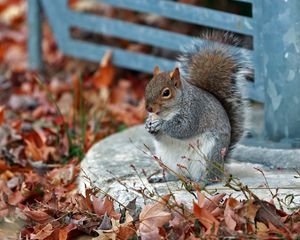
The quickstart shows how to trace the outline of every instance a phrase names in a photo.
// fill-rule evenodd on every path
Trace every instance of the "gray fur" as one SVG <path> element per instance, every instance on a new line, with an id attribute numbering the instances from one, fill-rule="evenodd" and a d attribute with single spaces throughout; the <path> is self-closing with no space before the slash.
<path id="1" fill-rule="evenodd" d="M 184 78 L 189 82 L 209 92 L 217 98 L 225 109 L 232 127 L 231 131 L 231 149 L 243 137 L 246 121 L 247 102 L 245 98 L 245 87 L 246 79 L 253 74 L 253 69 L 248 56 L 243 50 L 237 47 L 241 41 L 234 34 L 226 32 L 218 32 L 212 31 L 202 35 L 203 42 L 195 41 L 191 44 L 185 47 L 179 57 L 180 68 Z M 222 55 L 224 60 L 223 62 L 233 62 L 232 73 L 222 72 L 218 73 L 217 69 L 223 69 L 222 66 L 218 66 L 210 64 L 204 66 L 199 64 L 202 56 L 208 53 L 215 55 Z M 202 77 L 198 70 L 202 68 L 207 68 L 213 77 L 206 80 L 206 82 L 200 81 Z M 213 86 L 209 83 L 217 82 L 217 84 Z M 230 81 L 226 83 L 226 78 Z"/>
<path id="2" fill-rule="evenodd" d="M 225 157 L 230 149 L 240 140 L 244 132 L 245 114 L 246 106 L 242 90 L 240 88 L 247 75 L 251 73 L 251 68 L 245 55 L 235 47 L 231 47 L 223 44 L 237 45 L 238 41 L 233 35 L 227 33 L 223 34 L 210 33 L 204 38 L 217 42 L 210 42 L 206 41 L 202 44 L 195 43 L 183 52 L 180 58 L 180 88 L 175 85 L 176 93 L 174 97 L 167 101 L 156 102 L 165 86 L 173 89 L 172 72 L 156 74 L 146 87 L 146 106 L 157 104 L 159 117 L 155 119 L 150 117 L 146 120 L 145 127 L 155 138 L 157 148 L 163 157 L 162 161 L 178 174 L 183 172 L 175 166 L 182 164 L 180 158 L 182 153 L 189 153 L 185 147 L 190 143 L 198 139 L 202 140 L 198 150 L 204 150 L 206 156 L 199 157 L 201 161 L 205 160 L 204 164 L 195 159 L 183 162 L 188 166 L 187 170 L 195 181 L 200 181 L 206 184 L 222 177 Z M 197 158 L 195 153 L 190 155 Z"/>
<path id="3" fill-rule="evenodd" d="M 209 137 L 215 140 L 215 146 L 212 151 L 205 157 L 209 160 L 208 168 L 204 171 L 204 175 L 199 173 L 199 177 L 192 180 L 200 181 L 206 184 L 214 182 L 215 179 L 222 177 L 223 173 L 224 160 L 221 154 L 222 149 L 228 149 L 230 145 L 230 134 L 231 130 L 229 121 L 226 113 L 224 109 L 217 99 L 213 95 L 194 86 L 182 79 L 182 93 L 177 105 L 179 107 L 179 111 L 175 116 L 168 120 L 161 119 L 152 120 L 148 118 L 145 124 L 146 129 L 155 137 L 158 142 L 163 135 L 167 135 L 172 138 L 183 140 L 204 134 L 209 134 Z M 154 176 L 153 182 L 161 181 L 161 177 Z"/>

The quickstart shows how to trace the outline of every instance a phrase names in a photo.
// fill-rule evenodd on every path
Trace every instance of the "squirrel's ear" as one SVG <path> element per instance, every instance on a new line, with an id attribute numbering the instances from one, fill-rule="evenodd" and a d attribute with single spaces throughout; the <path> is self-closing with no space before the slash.
<path id="1" fill-rule="evenodd" d="M 170 74 L 170 76 L 172 80 L 173 82 L 174 80 L 175 87 L 179 88 L 181 86 L 180 73 L 179 69 L 177 66 Z"/>
<path id="2" fill-rule="evenodd" d="M 159 66 L 157 64 L 154 68 L 153 73 L 154 76 L 158 75 L 160 72 Z"/>

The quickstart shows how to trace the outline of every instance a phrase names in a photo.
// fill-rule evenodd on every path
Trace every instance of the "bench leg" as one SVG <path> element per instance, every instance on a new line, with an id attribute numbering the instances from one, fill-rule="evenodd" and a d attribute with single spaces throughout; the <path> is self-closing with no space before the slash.
<path id="1" fill-rule="evenodd" d="M 29 68 L 32 70 L 42 70 L 43 66 L 42 53 L 42 20 L 41 16 L 42 12 L 41 6 L 39 0 L 28 0 L 28 14 L 27 19 L 29 32 L 28 30 L 28 54 Z"/>

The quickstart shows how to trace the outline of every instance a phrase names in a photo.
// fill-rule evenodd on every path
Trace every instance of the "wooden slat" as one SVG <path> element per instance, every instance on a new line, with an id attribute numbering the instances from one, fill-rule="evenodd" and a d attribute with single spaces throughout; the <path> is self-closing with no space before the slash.
<path id="1" fill-rule="evenodd" d="M 171 70 L 175 66 L 176 62 L 171 60 L 141 53 L 131 52 L 118 48 L 114 48 L 110 46 L 84 42 L 80 40 L 70 39 L 67 46 L 64 50 L 65 53 L 71 56 L 92 61 L 100 62 L 105 53 L 109 50 L 112 50 L 113 54 L 112 61 L 114 65 L 134 70 L 142 71 L 152 73 L 154 65 L 158 65 L 164 70 Z"/>
<path id="2" fill-rule="evenodd" d="M 74 27 L 78 27 L 89 31 L 108 35 L 133 41 L 168 49 L 172 50 L 179 51 L 181 47 L 191 42 L 193 38 L 185 35 L 167 31 L 151 27 L 126 22 L 122 21 L 94 15 L 75 12 L 69 12 L 67 20 L 66 18 L 66 23 Z M 200 39 L 196 41 L 204 42 Z"/>
<path id="3" fill-rule="evenodd" d="M 151 13 L 166 17 L 173 19 L 195 24 L 231 31 L 244 34 L 251 35 L 254 33 L 254 28 L 253 19 L 248 17 L 240 16 L 233 14 L 201 7 L 198 7 L 186 4 L 169 1 L 161 0 L 140 0 L 136 1 L 128 0 L 96 0 L 101 3 L 105 3 L 110 4 L 113 6 L 138 11 Z"/>
<path id="4" fill-rule="evenodd" d="M 198 38 L 195 38 L 180 34 L 142 25 L 124 22 L 123 21 L 87 14 L 69 11 L 67 15 L 66 24 L 93 32 L 100 33 L 129 40 L 147 44 L 168 49 L 172 50 L 179 51 L 185 46 L 189 45 L 192 41 L 202 43 L 205 41 Z M 251 51 L 244 49 L 240 49 L 251 58 L 253 52 Z"/>
<path id="5" fill-rule="evenodd" d="M 151 73 L 153 72 L 153 67 L 158 64 L 162 70 L 171 70 L 177 63 L 174 61 L 163 58 L 145 54 L 131 52 L 117 48 L 113 48 L 109 46 L 89 43 L 79 40 L 70 39 L 64 50 L 64 53 L 71 56 L 92 61 L 100 62 L 105 53 L 109 50 L 112 50 L 113 54 L 112 61 L 114 65 L 125 68 L 135 70 Z M 247 92 L 248 97 L 252 99 L 260 102 L 264 101 L 263 97 L 263 93 L 254 87 L 253 83 L 247 82 L 246 86 L 248 91 Z M 76 49 L 76 51 L 73 50 Z"/>
<path id="6" fill-rule="evenodd" d="M 121 21 L 85 14 L 74 12 L 67 8 L 66 0 L 42 0 L 44 10 L 50 22 L 60 49 L 67 55 L 83 59 L 99 62 L 107 51 L 110 49 L 113 51 L 113 63 L 117 66 L 135 70 L 148 72 L 151 73 L 155 65 L 159 65 L 162 70 L 171 70 L 177 62 L 163 58 L 140 53 L 136 53 L 117 48 L 113 48 L 109 46 L 85 42 L 80 40 L 72 39 L 69 33 L 69 27 L 74 26 L 90 31 L 100 33 L 149 44 L 154 46 L 158 46 L 174 50 L 179 50 L 181 46 L 189 43 L 192 38 L 187 36 L 158 29 L 130 23 L 125 23 Z M 263 102 L 263 95 L 252 83 L 248 83 L 247 88 L 251 99 Z M 252 51 L 241 49 L 246 54 L 252 56 Z"/>

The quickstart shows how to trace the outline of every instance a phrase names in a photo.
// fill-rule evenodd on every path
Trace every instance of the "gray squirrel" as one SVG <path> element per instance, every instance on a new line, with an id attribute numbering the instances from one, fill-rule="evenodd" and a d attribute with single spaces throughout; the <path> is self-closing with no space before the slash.
<path id="1" fill-rule="evenodd" d="M 241 88 L 246 79 L 252 72 L 251 66 L 245 55 L 236 47 L 240 41 L 232 34 L 212 32 L 203 36 L 204 43 L 195 42 L 184 51 L 179 58 L 179 66 L 170 72 L 160 72 L 159 67 L 155 67 L 153 77 L 146 86 L 145 93 L 146 109 L 149 113 L 145 123 L 145 127 L 149 133 L 153 135 L 155 140 L 155 153 L 170 172 L 164 177 L 166 181 L 176 179 L 176 175 L 183 175 L 195 181 L 207 184 L 221 179 L 223 174 L 224 160 L 228 153 L 243 136 L 244 131 L 246 104 Z M 163 177 L 157 179 L 152 181 L 161 181 Z"/>

